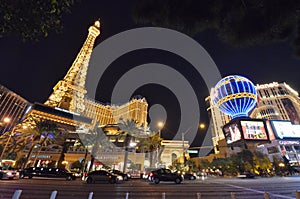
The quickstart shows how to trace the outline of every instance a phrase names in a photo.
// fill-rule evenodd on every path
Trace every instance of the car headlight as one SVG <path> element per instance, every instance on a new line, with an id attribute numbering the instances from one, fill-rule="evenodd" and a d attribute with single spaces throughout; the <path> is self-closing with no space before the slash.
<path id="1" fill-rule="evenodd" d="M 12 172 L 6 172 L 7 175 L 11 176 L 12 174 Z"/>
<path id="2" fill-rule="evenodd" d="M 119 180 L 123 180 L 123 177 L 121 176 L 117 176 L 118 181 Z"/>

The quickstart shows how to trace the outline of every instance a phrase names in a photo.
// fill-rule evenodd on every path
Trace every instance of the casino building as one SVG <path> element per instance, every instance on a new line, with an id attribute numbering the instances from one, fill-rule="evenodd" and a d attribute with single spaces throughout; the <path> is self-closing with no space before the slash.
<path id="1" fill-rule="evenodd" d="M 299 144 L 300 136 L 300 127 L 299 123 L 300 113 L 300 99 L 298 93 L 287 84 L 283 83 L 274 82 L 267 84 L 258 84 L 255 86 L 258 96 L 258 100 L 257 105 L 250 115 L 251 118 L 266 119 L 267 129 L 270 135 L 271 143 L 266 143 L 258 146 L 259 150 L 268 155 L 270 160 L 273 161 L 275 156 L 278 159 L 282 159 L 283 155 L 293 165 L 299 165 L 300 161 L 300 142 Z M 223 113 L 215 106 L 211 100 L 210 95 L 206 99 L 208 106 L 207 112 L 208 111 L 212 120 L 213 128 L 212 138 L 216 155 L 218 154 L 223 157 L 238 150 L 234 146 L 234 150 L 230 150 L 227 146 L 222 128 L 226 124 L 231 120 L 230 116 Z"/>
<path id="2" fill-rule="evenodd" d="M 11 133 L 13 134 L 17 132 L 21 133 L 24 126 L 28 129 L 34 129 L 37 125 L 35 121 L 50 121 L 56 123 L 61 130 L 68 131 L 69 136 L 65 141 L 66 146 L 69 146 L 65 155 L 65 160 L 70 166 L 72 162 L 86 158 L 89 159 L 84 148 L 78 146 L 74 147 L 70 145 L 80 142 L 79 134 L 85 134 L 96 128 L 106 128 L 105 133 L 109 133 L 116 130 L 104 127 L 109 126 L 113 126 L 121 121 L 135 121 L 137 125 L 146 129 L 148 125 L 147 123 L 148 105 L 146 99 L 141 97 L 131 99 L 128 103 L 121 105 L 109 105 L 98 102 L 88 97 L 85 85 L 89 62 L 96 38 L 100 35 L 100 21 L 96 21 L 88 30 L 88 35 L 83 45 L 67 73 L 53 88 L 53 92 L 44 104 L 36 103 L 31 104 L 20 124 Z M 14 123 L 21 119 L 22 114 L 29 103 L 19 96 L 0 86 L 1 106 L 6 112 L 0 115 L 14 116 Z M 100 160 L 102 164 L 112 165 L 113 164 L 118 164 L 123 161 L 124 151 L 115 147 L 116 151 L 110 150 L 101 152 L 96 159 Z M 40 151 L 37 155 L 33 155 L 29 160 L 43 162 L 58 161 L 62 150 L 55 151 L 54 148 L 49 151 Z M 133 162 L 140 165 L 141 169 L 144 167 L 144 156 L 131 154 L 129 159 Z M 26 152 L 20 155 L 25 156 Z"/>
<path id="3" fill-rule="evenodd" d="M 0 86 L 0 120 L 1 124 L 0 131 L 0 135 L 1 135 L 6 132 L 11 130 L 13 126 L 20 122 L 23 117 L 26 110 L 29 106 L 29 102 L 23 98 L 7 88 L 1 85 Z"/>
<path id="4" fill-rule="evenodd" d="M 283 83 L 274 82 L 272 83 L 260 85 L 257 83 L 256 88 L 258 95 L 258 105 L 251 114 L 250 117 L 257 118 L 276 120 L 276 119 L 281 120 L 286 120 L 290 121 L 294 124 L 300 124 L 300 101 L 299 94 L 287 84 L 285 82 Z"/>

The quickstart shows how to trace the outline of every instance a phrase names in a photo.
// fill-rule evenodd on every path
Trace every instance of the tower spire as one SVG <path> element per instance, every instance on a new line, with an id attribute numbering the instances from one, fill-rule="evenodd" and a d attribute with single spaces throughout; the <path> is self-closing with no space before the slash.
<path id="1" fill-rule="evenodd" d="M 53 92 L 45 103 L 47 105 L 60 108 L 74 112 L 78 113 L 82 113 L 85 109 L 84 102 L 84 98 L 86 93 L 85 84 L 87 70 L 89 62 L 94 45 L 96 37 L 100 34 L 100 20 L 97 20 L 93 25 L 89 27 L 88 31 L 88 35 L 80 51 L 77 56 L 72 65 L 63 79 L 58 82 L 53 88 Z"/>

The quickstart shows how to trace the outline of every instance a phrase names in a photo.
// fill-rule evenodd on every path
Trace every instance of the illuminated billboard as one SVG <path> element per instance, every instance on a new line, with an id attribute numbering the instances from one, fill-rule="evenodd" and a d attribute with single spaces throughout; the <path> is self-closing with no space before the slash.
<path id="1" fill-rule="evenodd" d="M 252 140 L 261 141 L 265 141 L 269 140 L 268 137 L 266 129 L 263 121 L 251 120 L 241 120 L 240 123 L 242 128 L 243 136 L 244 140 Z"/>
<path id="2" fill-rule="evenodd" d="M 277 139 L 294 139 L 292 138 L 299 139 L 300 137 L 300 126 L 298 125 L 294 125 L 289 121 L 279 120 L 278 120 L 271 121 L 271 123 L 273 128 L 274 134 Z"/>
<path id="3" fill-rule="evenodd" d="M 245 142 L 264 142 L 269 141 L 269 137 L 267 127 L 264 120 L 258 119 L 243 118 L 239 118 L 231 121 L 223 127 L 223 131 L 227 144 L 232 144 L 240 142 L 240 141 Z"/>
<path id="4" fill-rule="evenodd" d="M 276 138 L 273 131 L 271 124 L 269 120 L 266 121 L 266 122 L 268 134 L 269 134 L 269 139 L 272 140 L 276 140 Z"/>
<path id="5" fill-rule="evenodd" d="M 228 144 L 230 144 L 238 141 L 242 139 L 241 132 L 239 128 L 239 124 L 237 123 L 230 123 L 226 124 L 223 128 L 224 135 L 227 143 Z"/>

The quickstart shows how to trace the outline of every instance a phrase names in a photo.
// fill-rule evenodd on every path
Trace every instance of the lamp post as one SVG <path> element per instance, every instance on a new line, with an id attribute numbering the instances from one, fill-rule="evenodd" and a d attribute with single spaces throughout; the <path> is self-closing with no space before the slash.
<path id="1" fill-rule="evenodd" d="M 204 123 L 200 123 L 199 127 L 201 128 L 199 129 L 205 129 L 206 125 Z"/>
<path id="2" fill-rule="evenodd" d="M 160 122 L 157 123 L 159 135 L 159 138 L 161 138 L 161 130 L 164 126 L 164 123 L 160 121 Z"/>
<path id="3" fill-rule="evenodd" d="M 160 121 L 157 123 L 158 128 L 159 140 L 161 137 L 161 130 L 164 126 L 164 123 Z M 156 155 L 157 165 L 158 166 L 159 161 L 160 163 L 159 152 L 159 144 L 157 143 Z"/>
<path id="4" fill-rule="evenodd" d="M 183 133 L 182 134 L 182 146 L 183 160 L 183 164 L 185 170 L 185 149 L 184 138 L 185 134 L 187 134 L 190 130 L 192 127 L 190 127 Z"/>

